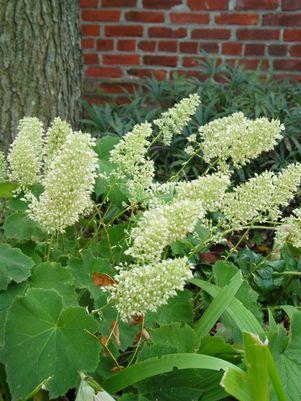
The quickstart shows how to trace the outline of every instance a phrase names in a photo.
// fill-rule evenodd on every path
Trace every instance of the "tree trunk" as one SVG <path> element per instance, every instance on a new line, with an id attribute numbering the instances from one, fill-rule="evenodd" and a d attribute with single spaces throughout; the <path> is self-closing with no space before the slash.
<path id="1" fill-rule="evenodd" d="M 81 109 L 82 57 L 81 53 L 80 12 L 79 0 L 0 0 L 0 142 L 0 146 L 6 148 L 15 136 L 18 120 L 25 116 L 35 116 L 40 118 L 45 124 L 49 124 L 54 117 L 58 116 L 70 122 L 75 129 L 78 125 Z"/>

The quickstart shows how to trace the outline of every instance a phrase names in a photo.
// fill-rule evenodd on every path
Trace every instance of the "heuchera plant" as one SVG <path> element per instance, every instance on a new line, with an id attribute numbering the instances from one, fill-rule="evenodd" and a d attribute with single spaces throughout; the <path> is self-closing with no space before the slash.
<path id="1" fill-rule="evenodd" d="M 284 128 L 279 121 L 263 118 L 249 120 L 241 112 L 209 122 L 187 138 L 187 159 L 165 183 L 156 181 L 156 165 L 150 157 L 150 150 L 157 142 L 169 146 L 175 135 L 180 134 L 200 105 L 200 97 L 195 94 L 184 99 L 152 123 L 146 122 L 136 126 L 121 139 L 107 135 L 96 142 L 88 133 L 74 132 L 68 123 L 56 118 L 46 133 L 39 119 L 27 117 L 20 121 L 19 130 L 7 157 L 0 156 L 0 193 L 2 197 L 3 233 L 0 249 L 0 361 L 5 367 L 1 373 L 1 385 L 6 397 L 27 400 L 42 392 L 47 392 L 47 397 L 56 398 L 77 387 L 77 401 L 92 401 L 106 391 L 112 395 L 127 388 L 120 400 L 160 400 L 162 387 L 173 388 L 179 379 L 184 392 L 172 399 L 197 400 L 205 394 L 213 401 L 232 396 L 239 400 L 268 400 L 271 394 L 279 400 L 300 400 L 299 381 L 301 377 L 301 344 L 296 334 L 301 327 L 301 313 L 290 306 L 291 334 L 288 338 L 270 313 L 269 326 L 262 321 L 262 315 L 256 305 L 256 295 L 237 267 L 226 261 L 215 264 L 210 280 L 202 280 L 199 265 L 199 254 L 209 249 L 211 245 L 226 242 L 228 234 L 238 231 L 243 239 L 254 228 L 276 231 L 273 258 L 286 241 L 300 247 L 300 209 L 284 219 L 281 213 L 297 193 L 301 179 L 301 163 L 291 164 L 278 173 L 266 171 L 237 186 L 235 180 L 237 170 L 262 153 L 272 150 L 281 138 Z M 207 163 L 207 169 L 196 179 L 190 180 L 185 171 L 198 157 Z M 210 295 L 200 315 L 199 290 Z M 157 384 L 150 377 L 160 374 Z M 229 326 L 234 334 L 226 333 Z"/>

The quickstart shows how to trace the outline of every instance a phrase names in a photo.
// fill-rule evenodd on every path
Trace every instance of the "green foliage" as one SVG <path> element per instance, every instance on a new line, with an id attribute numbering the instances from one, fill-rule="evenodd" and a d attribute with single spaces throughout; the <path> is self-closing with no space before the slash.
<path id="1" fill-rule="evenodd" d="M 21 250 L 17 248 L 13 248 L 6 244 L 0 245 L 0 289 L 5 290 L 10 282 L 20 283 L 26 280 L 30 275 L 31 269 L 34 264 L 33 260 L 24 254 Z"/>
<path id="2" fill-rule="evenodd" d="M 96 321 L 91 317 L 86 315 L 83 308 L 75 307 L 63 308 L 63 300 L 56 290 L 31 289 L 22 297 L 16 298 L 8 312 L 5 333 L 4 347 L 1 353 L 1 359 L 6 366 L 8 381 L 14 399 L 25 396 L 44 380 L 51 378 L 47 385 L 51 397 L 57 397 L 76 385 L 78 380 L 78 371 L 93 371 L 96 367 L 98 359 L 99 345 L 84 331 L 96 332 L 98 327 Z"/>
<path id="3" fill-rule="evenodd" d="M 45 239 L 45 233 L 41 229 L 37 223 L 31 220 L 23 213 L 17 212 L 19 213 L 13 213 L 8 216 L 3 224 L 3 228 L 5 236 L 10 239 L 15 239 L 20 241 L 24 241 L 34 239 L 34 240 Z"/>
<path id="4" fill-rule="evenodd" d="M 300 337 L 301 323 L 301 313 L 299 312 L 292 315 L 289 337 L 286 336 L 285 329 L 280 325 L 277 326 L 276 330 L 271 330 L 269 334 L 270 348 L 282 381 L 283 389 L 289 401 L 294 401 L 300 399 L 301 395 L 300 387 L 301 367 L 301 341 Z"/>
<path id="5" fill-rule="evenodd" d="M 300 175 L 299 165 L 293 166 L 279 186 L 274 185 L 272 195 L 281 199 L 275 210 L 263 200 L 263 210 L 240 226 L 225 217 L 224 198 L 236 192 L 235 184 L 267 166 L 277 170 L 282 164 L 299 158 L 297 117 L 300 113 L 300 88 L 287 83 L 277 85 L 271 77 L 263 81 L 239 68 L 208 66 L 211 76 L 205 83 L 181 77 L 173 81 L 147 81 L 147 92 L 127 105 L 86 106 L 92 118 L 84 122 L 99 137 L 94 144 L 88 134 L 83 134 L 98 156 L 98 171 L 89 170 L 87 182 L 97 175 L 93 193 L 84 193 L 86 208 L 66 230 L 45 232 L 30 213 L 32 193 L 38 203 L 43 193 L 44 180 L 33 187 L 19 188 L 12 198 L 16 184 L 2 183 L 0 269 L 0 400 L 45 401 L 51 399 L 85 401 L 108 400 L 133 401 L 212 401 L 234 399 L 244 401 L 298 401 L 301 397 L 299 386 L 301 376 L 300 301 L 301 251 L 290 244 L 274 244 L 273 231 L 283 227 L 280 220 L 298 205 L 298 197 L 286 207 L 298 190 Z M 196 132 L 198 126 L 241 109 L 250 118 L 263 115 L 278 118 L 286 123 L 285 141 L 272 153 L 262 156 L 237 171 L 229 160 L 217 167 L 219 160 L 208 166 L 201 151 L 189 156 L 184 151 L 188 136 Z M 136 129 L 128 146 L 129 130 L 137 123 L 158 118 L 160 113 L 182 97 L 193 92 L 201 95 L 202 103 L 191 122 L 174 138 L 170 147 L 162 146 L 158 129 L 145 123 Z M 77 179 L 77 172 L 85 162 L 85 158 L 74 160 L 66 144 L 68 171 L 74 179 L 70 188 L 66 188 L 65 165 L 52 172 L 58 177 L 55 185 L 64 201 L 65 191 L 69 200 L 77 199 L 73 184 L 80 190 L 82 182 Z M 233 214 L 253 205 L 255 188 L 251 186 Z M 225 177 L 225 189 L 216 196 L 207 177 L 220 179 L 221 171 Z M 117 161 L 130 164 L 133 169 L 129 174 L 122 174 Z M 132 184 L 141 184 L 142 198 L 133 198 Z M 60 218 L 63 208 L 54 209 L 47 218 Z M 205 206 L 203 192 L 207 191 L 211 206 Z M 172 111 L 163 125 L 166 130 L 175 121 L 169 121 Z M 122 314 L 121 302 L 129 306 L 127 314 Z M 86 151 L 96 159 L 96 155 L 88 145 Z M 266 188 L 261 188 L 257 198 L 266 193 Z M 155 171 L 148 182 L 149 167 Z M 217 82 L 221 73 L 224 78 L 223 84 Z M 80 140 L 73 150 L 78 151 Z"/>
<path id="6" fill-rule="evenodd" d="M 260 71 L 246 71 L 242 65 L 232 66 L 225 64 L 215 68 L 213 62 L 208 61 L 202 66 L 204 73 L 209 76 L 203 83 L 195 78 L 175 75 L 173 80 L 167 80 L 159 81 L 155 78 L 147 79 L 140 90 L 133 94 L 126 94 L 128 102 L 121 105 L 113 101 L 101 107 L 84 102 L 86 117 L 83 121 L 83 125 L 97 136 L 108 135 L 116 135 L 120 137 L 132 129 L 135 124 L 146 120 L 151 121 L 158 117 L 160 113 L 190 94 L 197 92 L 201 97 L 202 102 L 191 126 L 184 129 L 182 136 L 175 139 L 171 147 L 167 148 L 157 145 L 153 148 L 153 155 L 156 159 L 158 174 L 166 176 L 166 164 L 174 171 L 181 162 L 186 159 L 183 150 L 186 136 L 192 131 L 195 126 L 206 124 L 216 118 L 229 115 L 237 111 L 242 111 L 248 118 L 256 118 L 262 116 L 279 119 L 284 123 L 286 128 L 285 139 L 272 153 L 262 156 L 250 165 L 238 172 L 240 180 L 251 175 L 253 171 L 260 171 L 264 165 L 276 171 L 290 162 L 301 159 L 300 135 L 301 99 L 301 88 L 300 84 L 286 80 L 280 82 L 269 75 L 263 78 Z M 202 166 L 198 161 L 188 168 L 186 173 L 192 176 L 198 175 Z"/>

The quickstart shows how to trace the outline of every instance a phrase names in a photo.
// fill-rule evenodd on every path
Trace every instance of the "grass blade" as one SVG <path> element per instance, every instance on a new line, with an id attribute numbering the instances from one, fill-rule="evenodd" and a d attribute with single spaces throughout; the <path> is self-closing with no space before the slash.
<path id="1" fill-rule="evenodd" d="M 221 384 L 227 392 L 228 394 L 232 395 L 236 399 L 240 401 L 253 401 L 251 394 L 249 385 L 248 380 L 248 375 L 242 371 L 240 372 L 229 367 L 226 371 L 222 379 Z"/>
<path id="2" fill-rule="evenodd" d="M 286 395 L 283 390 L 283 386 L 280 379 L 276 365 L 274 361 L 271 353 L 269 349 L 268 351 L 268 356 L 267 360 L 268 364 L 268 368 L 269 376 L 273 386 L 276 395 L 278 399 L 278 401 L 287 401 L 287 399 Z"/>
<path id="3" fill-rule="evenodd" d="M 214 326 L 217 321 L 229 306 L 233 300 L 243 281 L 242 276 L 240 271 L 234 275 L 229 284 L 223 288 L 221 290 L 211 303 L 194 327 L 198 335 L 202 337 L 207 335 Z"/>
<path id="4" fill-rule="evenodd" d="M 250 333 L 244 333 L 244 345 L 248 379 L 251 394 L 253 399 L 257 401 L 269 401 L 269 385 L 268 362 L 268 345 L 260 341 L 259 337 Z"/>
<path id="5" fill-rule="evenodd" d="M 105 389 L 108 393 L 114 394 L 119 391 L 142 380 L 161 374 L 169 372 L 175 369 L 205 369 L 218 371 L 221 370 L 225 370 L 231 368 L 235 370 L 241 371 L 241 369 L 229 362 L 218 358 L 206 355 L 189 353 L 180 353 L 178 354 L 172 354 L 151 358 L 138 363 L 123 370 L 101 383 L 101 387 Z"/>
<path id="6" fill-rule="evenodd" d="M 254 315 L 236 298 L 234 298 L 226 310 L 226 311 L 239 329 L 243 332 L 250 332 L 256 334 L 261 334 L 265 331 Z M 206 281 L 198 279 L 190 279 L 189 282 L 201 288 L 214 298 L 223 290 L 219 287 Z"/>

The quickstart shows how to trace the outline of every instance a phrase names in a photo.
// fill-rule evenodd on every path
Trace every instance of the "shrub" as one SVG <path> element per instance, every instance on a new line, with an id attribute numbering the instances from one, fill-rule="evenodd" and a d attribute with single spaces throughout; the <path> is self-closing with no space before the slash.
<path id="1" fill-rule="evenodd" d="M 300 135 L 301 97 L 301 84 L 287 80 L 277 81 L 270 73 L 263 76 L 261 71 L 246 71 L 242 65 L 231 66 L 224 64 L 217 67 L 214 61 L 207 61 L 203 68 L 203 72 L 209 77 L 203 82 L 195 78 L 188 78 L 184 76 L 175 76 L 173 80 L 167 80 L 159 81 L 154 78 L 146 80 L 141 89 L 134 94 L 127 94 L 128 100 L 127 104 L 118 104 L 112 101 L 102 106 L 85 104 L 86 118 L 83 122 L 84 127 L 98 137 L 108 134 L 122 136 L 133 128 L 135 124 L 146 120 L 150 122 L 157 118 L 164 111 L 183 98 L 192 93 L 198 93 L 201 98 L 202 102 L 189 126 L 183 129 L 182 134 L 175 137 L 171 146 L 166 148 L 163 144 L 156 144 L 152 150 L 152 156 L 158 164 L 158 173 L 160 178 L 166 179 L 166 165 L 176 170 L 178 165 L 186 160 L 187 155 L 183 152 L 186 142 L 186 137 L 197 127 L 205 124 L 219 117 L 227 116 L 237 112 L 243 112 L 245 116 L 252 119 L 260 117 L 280 120 L 285 126 L 284 140 L 269 154 L 264 154 L 254 162 L 239 170 L 238 177 L 242 180 L 251 176 L 255 171 L 259 172 L 268 167 L 276 171 L 284 167 L 288 162 L 301 161 Z M 191 177 L 196 177 L 204 167 L 198 160 L 187 168 L 187 174 Z"/>

